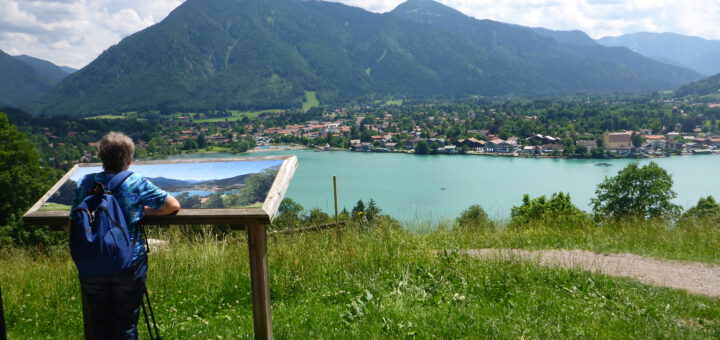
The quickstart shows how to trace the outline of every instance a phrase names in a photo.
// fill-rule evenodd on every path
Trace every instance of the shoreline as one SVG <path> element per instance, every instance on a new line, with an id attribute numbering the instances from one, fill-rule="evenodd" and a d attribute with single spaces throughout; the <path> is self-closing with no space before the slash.
<path id="1" fill-rule="evenodd" d="M 464 153 L 441 153 L 422 155 L 417 156 L 454 156 L 458 155 L 473 156 L 500 157 L 538 159 L 577 159 L 596 160 L 600 161 L 604 160 L 621 159 L 653 159 L 686 156 L 697 156 L 720 155 L 720 150 L 713 150 L 709 153 L 696 154 L 684 152 L 679 154 L 669 154 L 660 156 L 654 155 L 649 155 L 646 157 L 629 157 L 589 158 L 569 157 L 560 155 L 556 156 L 548 155 L 528 155 L 521 153 L 490 153 L 471 151 Z M 312 147 L 301 145 L 263 145 L 263 148 L 256 147 L 239 154 L 248 154 L 274 151 L 297 150 L 312 150 L 316 152 L 346 152 L 369 153 L 386 153 L 415 155 L 414 151 L 408 150 L 380 151 L 353 151 L 352 149 L 340 148 L 331 148 L 327 149 L 316 147 Z M 182 153 L 187 155 L 198 154 L 223 153 L 228 151 L 215 150 L 210 151 L 205 151 L 186 153 Z M 151 157 L 152 160 L 158 157 Z"/>
<path id="2" fill-rule="evenodd" d="M 696 154 L 684 152 L 679 154 L 668 154 L 660 156 L 654 155 L 649 155 L 646 157 L 629 157 L 589 158 L 569 157 L 560 155 L 556 156 L 548 155 L 528 155 L 521 153 L 489 153 L 473 151 L 463 153 L 441 153 L 422 155 L 418 156 L 442 156 L 467 155 L 493 157 L 529 158 L 548 159 L 591 159 L 600 160 L 623 159 L 649 159 L 666 158 L 678 156 L 693 156 L 716 155 L 720 155 L 720 150 L 713 150 L 709 153 Z M 274 148 L 268 149 L 252 149 L 247 152 L 258 152 L 280 150 L 289 150 L 302 149 L 313 150 L 317 152 L 347 152 L 370 153 L 390 153 L 416 155 L 413 151 L 409 150 L 381 151 L 353 151 L 352 149 L 340 148 L 335 148 L 325 149 L 316 147 L 300 146 L 275 146 Z"/>

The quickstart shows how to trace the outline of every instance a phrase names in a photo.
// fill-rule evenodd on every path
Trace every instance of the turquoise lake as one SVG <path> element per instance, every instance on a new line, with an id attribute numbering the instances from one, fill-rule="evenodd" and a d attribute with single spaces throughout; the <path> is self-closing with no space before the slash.
<path id="1" fill-rule="evenodd" d="M 607 176 L 613 176 L 627 164 L 635 160 L 626 159 L 606 160 L 545 159 L 459 155 L 418 156 L 409 154 L 340 152 L 304 150 L 279 150 L 238 155 L 226 154 L 201 154 L 179 155 L 171 158 L 248 157 L 270 155 L 296 155 L 300 162 L 286 196 L 300 203 L 307 209 L 318 207 L 330 213 L 333 209 L 332 175 L 337 175 L 339 207 L 351 210 L 358 200 L 368 201 L 372 197 L 383 211 L 405 221 L 432 221 L 445 218 L 455 218 L 471 204 L 480 204 L 495 220 L 508 218 L 512 207 L 520 204 L 525 193 L 535 197 L 561 191 L 570 194 L 573 202 L 581 209 L 590 211 L 590 199 L 594 197 L 596 186 Z M 638 160 L 643 165 L 653 160 L 673 175 L 674 189 L 678 196 L 674 202 L 686 208 L 695 204 L 699 198 L 710 195 L 720 199 L 720 155 L 698 155 Z M 607 167 L 595 166 L 599 161 L 613 164 Z"/>

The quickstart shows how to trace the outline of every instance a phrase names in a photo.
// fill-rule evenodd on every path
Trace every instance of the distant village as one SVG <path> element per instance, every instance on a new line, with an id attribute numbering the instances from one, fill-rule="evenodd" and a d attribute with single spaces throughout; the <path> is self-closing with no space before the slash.
<path id="1" fill-rule="evenodd" d="M 596 104 L 597 109 L 585 103 L 552 111 L 550 107 L 542 111 L 525 108 L 501 107 L 497 104 L 472 106 L 453 103 L 393 107 L 375 106 L 294 111 L 274 110 L 254 116 L 222 116 L 199 113 L 156 116 L 151 119 L 140 116 L 102 121 L 90 119 L 46 121 L 39 125 L 30 124 L 27 128 L 49 162 L 59 168 L 67 168 L 76 162 L 96 162 L 96 143 L 103 132 L 95 126 L 102 123 L 112 129 L 123 130 L 125 124 L 132 126 L 129 130 L 137 145 L 136 157 L 140 158 L 182 153 L 205 152 L 229 152 L 236 153 L 275 147 L 306 147 L 321 151 L 387 152 L 423 154 L 458 154 L 527 157 L 609 158 L 622 157 L 631 158 L 664 157 L 670 155 L 720 153 L 720 104 L 663 102 L 654 103 L 605 102 Z M 607 110 L 589 117 L 584 110 Z M 628 111 L 640 112 L 639 116 L 623 114 Z M 654 128 L 631 128 L 648 124 Z M 136 124 L 142 118 L 143 124 Z"/>
<path id="2" fill-rule="evenodd" d="M 341 147 L 335 147 L 328 144 L 310 146 L 323 150 L 334 150 L 345 149 L 360 152 L 391 152 L 418 153 L 420 143 L 426 143 L 429 149 L 427 153 L 440 154 L 466 154 L 524 156 L 545 156 L 552 157 L 567 156 L 566 149 L 568 139 L 548 135 L 536 134 L 526 138 L 512 136 L 502 139 L 486 130 L 467 130 L 467 134 L 477 137 L 454 139 L 436 136 L 423 138 L 423 129 L 415 125 L 412 130 L 392 131 L 391 115 L 386 114 L 382 120 L 368 127 L 374 134 L 367 140 L 350 138 L 352 127 L 342 120 L 329 122 L 308 121 L 303 124 L 291 124 L 283 127 L 265 128 L 254 135 L 258 145 L 268 145 L 279 142 L 283 136 L 291 136 L 309 140 L 327 139 L 331 136 L 348 139 L 348 144 Z M 621 131 L 605 132 L 597 140 L 593 134 L 587 134 L 574 141 L 574 155 L 584 154 L 599 157 L 633 157 L 637 158 L 654 157 L 663 157 L 669 154 L 705 154 L 720 153 L 720 136 L 702 132 L 698 129 L 692 133 L 671 132 L 663 134 L 653 134 L 651 129 L 641 129 L 637 131 Z M 359 116 L 353 122 L 355 126 L 359 125 L 365 117 Z"/>

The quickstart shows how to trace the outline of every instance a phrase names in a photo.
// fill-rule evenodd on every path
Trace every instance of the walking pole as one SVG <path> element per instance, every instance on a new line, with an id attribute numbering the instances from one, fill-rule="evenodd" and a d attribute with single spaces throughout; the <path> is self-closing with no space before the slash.
<path id="1" fill-rule="evenodd" d="M 145 288 L 144 297 L 145 298 L 142 302 L 142 308 L 149 335 L 151 340 L 163 340 L 159 332 L 153 310 L 150 300 L 149 294 L 147 288 Z M 145 300 L 147 300 L 147 304 L 149 312 L 150 318 L 148 318 L 148 312 L 145 305 Z M 151 328 L 150 319 L 154 328 L 154 336 Z"/>
<path id="2" fill-rule="evenodd" d="M 4 312 L 2 301 L 2 291 L 0 286 L 0 340 L 7 340 L 6 331 Z"/>
<path id="3" fill-rule="evenodd" d="M 341 237 L 341 233 L 339 225 L 338 205 L 337 186 L 336 176 L 334 175 L 333 174 L 333 179 L 334 199 L 334 204 L 335 218 L 338 241 Z"/>

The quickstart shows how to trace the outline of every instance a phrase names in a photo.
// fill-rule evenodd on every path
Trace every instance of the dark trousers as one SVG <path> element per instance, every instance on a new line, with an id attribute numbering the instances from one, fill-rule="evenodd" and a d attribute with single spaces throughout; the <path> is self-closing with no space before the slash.
<path id="1" fill-rule="evenodd" d="M 85 319 L 86 338 L 93 340 L 119 340 L 138 339 L 137 325 L 140 307 L 145 289 L 147 272 L 147 258 L 143 255 L 132 267 L 122 273 L 106 276 L 81 277 L 80 280 L 84 306 L 86 312 Z"/>

